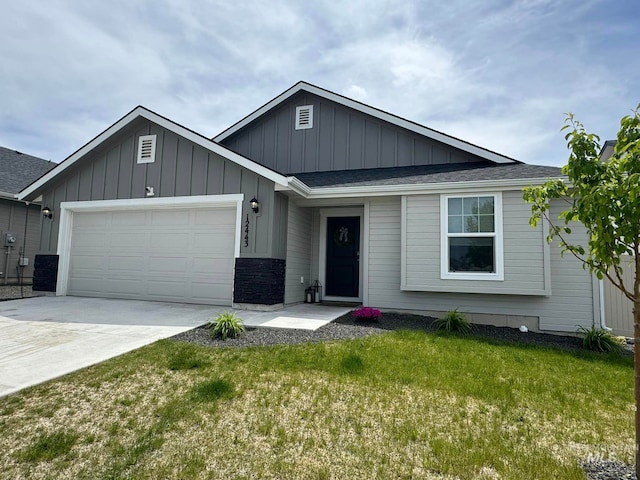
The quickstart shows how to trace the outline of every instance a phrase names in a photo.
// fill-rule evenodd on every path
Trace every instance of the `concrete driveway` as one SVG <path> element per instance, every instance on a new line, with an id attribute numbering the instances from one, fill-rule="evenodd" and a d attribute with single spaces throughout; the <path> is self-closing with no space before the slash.
<path id="1" fill-rule="evenodd" d="M 233 311 L 227 307 L 111 299 L 66 297 L 38 297 L 0 302 L 0 397 L 27 387 L 40 383 L 125 353 L 163 338 L 169 337 L 206 323 L 222 311 Z M 329 307 L 312 305 L 296 305 L 290 308 L 274 312 L 236 312 L 248 326 L 259 326 L 285 328 L 298 328 L 314 330 L 347 312 L 348 308 Z"/>

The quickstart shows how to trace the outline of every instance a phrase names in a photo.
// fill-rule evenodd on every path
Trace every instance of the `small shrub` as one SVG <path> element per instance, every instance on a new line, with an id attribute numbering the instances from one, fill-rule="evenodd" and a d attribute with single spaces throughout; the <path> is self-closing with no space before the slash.
<path id="1" fill-rule="evenodd" d="M 216 317 L 214 321 L 213 319 L 209 324 L 212 330 L 211 333 L 212 337 L 224 340 L 228 338 L 236 338 L 246 331 L 241 319 L 231 312 L 223 312 Z"/>
<path id="2" fill-rule="evenodd" d="M 593 324 L 589 329 L 582 327 L 578 327 L 578 331 L 583 337 L 582 341 L 584 348 L 594 351 L 607 353 L 608 352 L 620 353 L 623 348 L 621 341 L 611 333 L 601 328 L 596 328 Z"/>
<path id="3" fill-rule="evenodd" d="M 434 326 L 439 330 L 464 334 L 470 333 L 473 327 L 473 325 L 467 320 L 465 315 L 456 310 L 448 311 L 445 316 L 434 321 Z"/>
<path id="4" fill-rule="evenodd" d="M 352 313 L 355 319 L 362 321 L 369 321 L 369 322 L 378 320 L 382 317 L 382 313 L 377 309 L 370 307 L 362 307 L 353 311 Z"/>

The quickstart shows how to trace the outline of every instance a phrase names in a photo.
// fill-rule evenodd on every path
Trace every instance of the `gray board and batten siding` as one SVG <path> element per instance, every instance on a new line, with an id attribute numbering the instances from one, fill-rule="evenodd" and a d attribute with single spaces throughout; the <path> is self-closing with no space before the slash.
<path id="1" fill-rule="evenodd" d="M 283 174 L 310 172 L 347 170 L 420 165 L 478 162 L 484 159 L 353 109 L 305 91 L 301 91 L 219 143 L 265 166 Z M 313 105 L 313 128 L 295 130 L 296 106 Z"/>
<path id="2" fill-rule="evenodd" d="M 34 257 L 40 246 L 40 229 L 42 218 L 40 204 L 31 204 L 27 205 L 23 202 L 17 202 L 13 200 L 0 199 L 0 236 L 3 255 L 0 258 L 0 284 L 16 284 L 19 279 L 19 272 L 28 283 L 32 280 Z M 15 236 L 16 241 L 9 254 L 4 246 L 5 233 L 11 233 Z M 23 256 L 28 259 L 28 265 L 18 270 L 20 254 L 24 249 Z"/>
<path id="3" fill-rule="evenodd" d="M 56 254 L 59 223 L 55 213 L 60 212 L 60 202 L 146 198 L 145 186 L 154 186 L 155 197 L 170 197 L 243 193 L 245 197 L 242 213 L 242 234 L 240 257 L 275 258 L 285 258 L 286 202 L 275 193 L 273 182 L 146 119 L 138 118 L 79 160 L 44 190 L 42 203 L 53 209 L 54 217 L 52 221 L 43 222 L 39 253 Z M 138 138 L 143 135 L 157 135 L 155 162 L 140 164 L 136 162 Z M 248 201 L 254 196 L 260 200 L 260 213 L 254 216 Z M 244 241 L 244 226 L 248 214 L 250 223 L 248 247 Z"/>

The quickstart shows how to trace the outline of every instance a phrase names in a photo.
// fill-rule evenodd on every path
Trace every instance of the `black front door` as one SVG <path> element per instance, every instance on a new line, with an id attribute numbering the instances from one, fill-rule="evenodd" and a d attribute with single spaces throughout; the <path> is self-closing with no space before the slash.
<path id="1" fill-rule="evenodd" d="M 348 297 L 359 297 L 359 237 L 360 217 L 327 217 L 326 280 L 325 294 L 329 296 Z"/>

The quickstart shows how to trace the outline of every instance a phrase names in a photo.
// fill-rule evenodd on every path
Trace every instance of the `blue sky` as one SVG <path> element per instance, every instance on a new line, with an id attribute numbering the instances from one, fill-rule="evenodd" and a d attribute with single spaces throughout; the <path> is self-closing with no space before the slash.
<path id="1" fill-rule="evenodd" d="M 59 162 L 140 103 L 204 135 L 215 136 L 301 79 L 528 163 L 562 166 L 568 155 L 560 129 L 568 111 L 604 140 L 614 138 L 621 119 L 640 103 L 640 5 L 637 0 L 405 1 L 244 1 L 131 0 L 92 2 L 52 0 L 45 2 L 4 2 L 0 43 L 0 145 Z"/>

